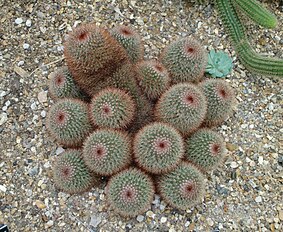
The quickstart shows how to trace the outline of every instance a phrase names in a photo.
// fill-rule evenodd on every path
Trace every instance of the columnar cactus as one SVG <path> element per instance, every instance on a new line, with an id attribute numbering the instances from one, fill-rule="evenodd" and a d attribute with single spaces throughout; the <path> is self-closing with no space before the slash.
<path id="1" fill-rule="evenodd" d="M 53 169 L 53 176 L 56 187 L 61 190 L 70 194 L 79 193 L 85 192 L 91 189 L 95 184 L 99 183 L 99 177 L 94 175 L 87 167 L 84 162 L 82 158 L 82 154 L 80 150 L 76 150 L 70 149 L 61 154 L 56 160 Z"/>
<path id="2" fill-rule="evenodd" d="M 93 129 L 91 125 L 90 120 L 88 116 L 88 108 L 87 104 L 82 101 L 74 99 L 61 99 L 51 107 L 48 114 L 47 123 L 47 128 L 51 135 L 60 143 L 68 147 L 75 147 L 80 146 L 85 138 Z"/>
<path id="3" fill-rule="evenodd" d="M 139 131 L 135 137 L 134 142 L 134 153 L 135 159 L 139 166 L 143 169 L 150 173 L 159 174 L 168 172 L 174 169 L 178 164 L 183 156 L 184 152 L 184 148 L 183 141 L 182 137 L 177 130 L 173 127 L 163 123 L 153 123 L 144 127 Z"/>
<path id="4" fill-rule="evenodd" d="M 166 47 L 161 56 L 161 61 L 168 70 L 170 74 L 173 83 L 186 82 L 198 82 L 202 79 L 207 63 L 207 54 L 205 50 L 202 46 L 197 40 L 190 38 L 182 38 Z"/>
<path id="5" fill-rule="evenodd" d="M 191 84 L 185 83 L 181 83 L 173 86 L 164 93 L 159 100 L 156 107 L 156 114 L 157 118 L 172 125 L 182 132 L 183 134 L 187 134 L 192 132 L 198 128 L 204 120 L 205 118 L 207 106 L 206 100 L 204 95 L 198 87 Z"/>
<path id="6" fill-rule="evenodd" d="M 143 212 L 149 208 L 153 199 L 154 189 L 154 185 L 150 177 L 141 171 L 135 168 L 131 168 L 119 173 L 111 178 L 107 185 L 106 189 L 106 193 L 107 199 L 113 209 L 118 213 L 123 216 L 135 216 Z"/>

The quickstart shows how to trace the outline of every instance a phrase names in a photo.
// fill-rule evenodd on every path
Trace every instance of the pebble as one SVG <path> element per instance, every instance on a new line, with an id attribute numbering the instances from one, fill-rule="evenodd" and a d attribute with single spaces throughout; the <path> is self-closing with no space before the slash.
<path id="1" fill-rule="evenodd" d="M 45 229 L 47 229 L 53 226 L 54 224 L 55 223 L 51 220 L 49 220 L 45 225 Z"/>
<path id="2" fill-rule="evenodd" d="M 47 102 L 47 92 L 43 91 L 42 91 L 38 93 L 38 96 L 37 96 L 40 103 L 44 103 Z"/>
<path id="3" fill-rule="evenodd" d="M 208 225 L 212 227 L 214 224 L 213 220 L 211 218 L 207 218 L 206 220 L 208 224 Z"/>
<path id="4" fill-rule="evenodd" d="M 151 211 L 148 211 L 146 214 L 146 216 L 153 218 L 154 218 L 155 214 Z"/>
<path id="5" fill-rule="evenodd" d="M 259 164 L 261 164 L 262 166 L 263 162 L 263 157 L 261 156 L 259 156 L 258 160 Z"/>
<path id="6" fill-rule="evenodd" d="M 163 223 L 164 223 L 168 220 L 167 219 L 166 217 L 161 217 L 161 218 L 160 222 Z"/>
<path id="7" fill-rule="evenodd" d="M 7 113 L 2 113 L 0 116 L 0 126 L 4 124 L 8 119 Z"/>
<path id="8" fill-rule="evenodd" d="M 24 61 L 19 61 L 18 64 L 18 66 L 20 66 L 24 65 Z"/>
<path id="9" fill-rule="evenodd" d="M 31 109 L 34 110 L 38 109 L 37 108 L 37 106 L 35 102 L 34 101 L 31 105 Z"/>
<path id="10" fill-rule="evenodd" d="M 255 199 L 256 202 L 258 203 L 262 202 L 262 197 L 261 196 L 257 196 Z"/>
<path id="11" fill-rule="evenodd" d="M 41 112 L 41 117 L 45 118 L 46 116 L 46 111 L 44 110 L 42 111 Z"/>
<path id="12" fill-rule="evenodd" d="M 283 210 L 279 210 L 279 214 L 278 212 L 279 218 L 282 222 L 283 220 Z"/>
<path id="13" fill-rule="evenodd" d="M 58 155 L 64 152 L 65 150 L 61 147 L 59 147 L 57 148 L 55 153 L 57 154 L 55 155 Z"/>
<path id="14" fill-rule="evenodd" d="M 226 147 L 230 152 L 231 150 L 231 152 L 236 150 L 238 147 L 237 145 L 230 143 L 226 143 Z"/>
<path id="15" fill-rule="evenodd" d="M 4 185 L 0 185 L 0 191 L 4 192 L 5 193 L 7 189 Z"/>
<path id="16" fill-rule="evenodd" d="M 138 215 L 136 219 L 138 222 L 142 222 L 144 220 L 144 216 L 142 215 Z"/>
<path id="17" fill-rule="evenodd" d="M 21 18 L 17 18 L 15 21 L 15 23 L 19 25 L 19 24 L 23 23 L 23 19 Z"/>
<path id="18" fill-rule="evenodd" d="M 237 163 L 233 161 L 233 163 L 232 161 L 230 165 L 231 167 L 232 168 L 237 168 L 238 166 L 238 164 Z"/>
<path id="19" fill-rule="evenodd" d="M 93 215 L 92 214 L 91 219 L 89 224 L 94 227 L 96 228 L 102 221 L 102 217 L 99 215 Z"/>
<path id="20" fill-rule="evenodd" d="M 24 43 L 23 46 L 23 47 L 25 50 L 29 49 L 30 45 L 28 43 Z"/>
<path id="21" fill-rule="evenodd" d="M 36 206 L 40 209 L 42 209 L 46 208 L 46 205 L 40 200 L 36 200 L 35 202 Z"/>
<path id="22" fill-rule="evenodd" d="M 26 22 L 26 26 L 29 27 L 31 27 L 31 20 L 29 18 Z"/>

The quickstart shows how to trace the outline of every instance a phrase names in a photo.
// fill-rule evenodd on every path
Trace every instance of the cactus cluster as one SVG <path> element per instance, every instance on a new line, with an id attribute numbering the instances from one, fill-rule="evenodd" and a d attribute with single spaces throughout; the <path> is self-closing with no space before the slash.
<path id="1" fill-rule="evenodd" d="M 225 151 L 224 141 L 218 133 L 213 131 L 210 127 L 220 125 L 232 112 L 232 108 L 235 98 L 232 88 L 223 80 L 204 80 L 203 73 L 206 65 L 207 55 L 200 43 L 191 38 L 182 38 L 167 46 L 158 60 L 144 60 L 143 49 L 140 38 L 134 29 L 126 26 L 119 26 L 108 31 L 91 24 L 77 27 L 70 34 L 65 43 L 65 55 L 67 66 L 58 74 L 63 75 L 64 84 L 55 86 L 58 71 L 50 76 L 50 92 L 56 102 L 49 110 L 47 121 L 47 128 L 53 138 L 67 149 L 56 160 L 54 166 L 54 182 L 58 189 L 71 194 L 87 191 L 103 177 L 108 181 L 106 188 L 106 197 L 112 209 L 122 216 L 133 216 L 145 212 L 150 206 L 155 192 L 160 194 L 169 205 L 181 209 L 185 209 L 199 203 L 204 196 L 204 175 L 206 171 L 214 169 L 223 159 Z M 81 95 L 88 95 L 88 99 L 82 100 Z"/>

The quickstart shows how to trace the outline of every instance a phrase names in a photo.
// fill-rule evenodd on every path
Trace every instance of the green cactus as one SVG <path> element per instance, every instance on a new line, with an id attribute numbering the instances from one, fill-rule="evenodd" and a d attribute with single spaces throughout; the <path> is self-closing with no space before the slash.
<path id="1" fill-rule="evenodd" d="M 95 185 L 99 183 L 99 178 L 89 171 L 84 162 L 82 158 L 81 151 L 77 150 L 70 149 L 65 151 L 56 158 L 53 169 L 53 174 L 54 182 L 57 188 L 62 191 L 70 194 L 79 193 L 85 192 L 89 190 Z"/>
<path id="2" fill-rule="evenodd" d="M 155 99 L 159 97 L 169 86 L 170 79 L 167 71 L 163 65 L 158 61 L 154 60 L 150 60 L 146 61 L 143 61 L 137 64 L 138 80 L 139 84 L 144 92 L 147 96 L 147 97 L 151 99 Z"/>
<path id="3" fill-rule="evenodd" d="M 174 169 L 178 164 L 183 156 L 184 152 L 184 146 L 182 137 L 176 129 L 166 124 L 162 123 L 151 123 L 140 130 L 135 137 L 133 146 L 135 159 L 137 163 L 140 167 L 148 172 L 156 174 L 166 173 Z"/>
<path id="4" fill-rule="evenodd" d="M 266 75 L 282 77 L 283 75 L 283 60 L 275 58 L 268 58 L 256 53 L 252 48 L 249 43 L 243 26 L 241 22 L 234 6 L 231 0 L 214 0 L 222 21 L 228 32 L 232 40 L 232 41 L 240 60 L 246 68 L 252 72 L 263 75 Z M 255 1 L 241 1 L 241 3 L 247 10 L 248 4 L 252 4 L 255 9 L 255 4 L 260 4 Z M 264 10 L 259 11 L 259 9 L 255 10 L 253 9 L 254 17 L 252 18 L 261 18 Z M 263 18 L 262 23 L 263 23 L 265 19 L 272 16 L 266 14 Z M 240 1 L 235 1 L 234 2 L 239 5 Z M 270 20 L 267 21 L 270 22 Z"/>
<path id="5" fill-rule="evenodd" d="M 73 32 L 70 33 L 64 44 L 64 53 L 67 64 L 75 80 L 82 89 L 90 95 L 93 95 L 93 89 L 95 89 L 96 85 L 100 80 L 110 76 L 114 72 L 128 60 L 126 52 L 120 44 L 111 36 L 109 32 L 92 24 L 86 24 L 75 28 Z"/>
<path id="6" fill-rule="evenodd" d="M 88 116 L 88 108 L 87 104 L 82 101 L 75 99 L 70 99 L 66 98 L 60 100 L 51 107 L 48 114 L 47 121 L 47 128 L 52 136 L 60 143 L 68 147 L 77 147 L 81 146 L 84 139 L 93 129 L 91 125 L 90 120 Z"/>
<path id="7" fill-rule="evenodd" d="M 133 63 L 137 63 L 139 61 L 143 59 L 144 53 L 144 49 L 140 35 L 136 32 L 132 26 L 119 25 L 119 26 L 114 27 L 110 32 L 113 37 L 122 45 L 127 52 L 128 55 L 130 59 Z"/>
<path id="8" fill-rule="evenodd" d="M 198 82 L 202 79 L 207 63 L 207 54 L 205 50 L 201 44 L 196 40 L 192 38 L 182 38 L 168 45 L 165 49 L 161 55 L 161 61 L 168 71 L 172 80 L 172 83 L 189 82 Z"/>
<path id="9" fill-rule="evenodd" d="M 108 88 L 101 91 L 93 97 L 90 107 L 90 113 L 91 121 L 97 126 L 102 127 L 106 127 L 115 129 L 122 128 L 126 128 L 132 120 L 134 116 L 135 110 L 135 104 L 130 95 L 124 91 L 119 89 L 113 88 Z"/>
<path id="10" fill-rule="evenodd" d="M 49 89 L 50 94 L 53 99 L 57 100 L 61 98 L 75 98 L 83 100 L 86 100 L 87 98 L 86 94 L 81 90 L 79 88 L 73 79 L 73 78 L 67 66 L 65 66 L 58 69 L 54 72 L 50 74 L 50 78 Z"/>
<path id="11" fill-rule="evenodd" d="M 198 167 L 203 171 L 209 171 L 213 169 L 219 165 L 222 161 L 225 153 L 225 146 L 224 141 L 220 134 L 208 129 L 200 129 L 190 137 L 186 139 L 186 147 L 185 158 L 190 162 L 191 162 Z"/>
<path id="12" fill-rule="evenodd" d="M 167 203 L 172 206 L 179 209 L 185 210 L 195 205 L 201 201 L 204 195 L 204 177 L 199 170 L 190 164 L 183 161 L 173 172 L 161 176 L 158 185 L 158 187 L 160 194 Z"/>
<path id="13" fill-rule="evenodd" d="M 232 2 L 235 7 L 239 12 L 243 12 L 244 13 L 252 20 L 259 25 L 260 25 L 266 28 L 275 28 L 277 25 L 277 17 L 264 7 L 263 7 L 261 3 L 255 0 L 234 0 Z"/>
<path id="14" fill-rule="evenodd" d="M 156 110 L 155 114 L 159 120 L 169 123 L 180 131 L 185 135 L 190 133 L 197 129 L 205 119 L 206 111 L 207 107 L 207 103 L 204 95 L 198 87 L 192 84 L 186 83 L 180 83 L 169 88 L 161 97 L 157 103 Z"/>
<path id="15" fill-rule="evenodd" d="M 125 132 L 107 129 L 101 129 L 95 131 L 85 140 L 83 150 L 83 158 L 86 164 L 90 170 L 99 175 L 105 176 L 109 176 L 114 174 L 125 168 L 131 161 L 131 144 L 130 140 L 128 136 Z"/>
<path id="16" fill-rule="evenodd" d="M 154 186 L 152 181 L 150 177 L 139 170 L 135 168 L 130 168 L 119 173 L 111 178 L 106 187 L 106 193 L 107 199 L 111 207 L 119 214 L 125 217 L 130 216 L 135 216 L 143 213 L 150 207 L 153 200 L 154 190 Z"/>
<path id="17" fill-rule="evenodd" d="M 200 88 L 201 86 L 203 92 L 206 97 L 207 101 L 207 113 L 205 118 L 204 123 L 207 126 L 216 126 L 223 122 L 224 121 L 232 114 L 233 110 L 233 106 L 234 106 L 236 101 L 235 96 L 233 92 L 233 90 L 225 80 L 213 79 L 208 79 L 201 83 L 200 84 Z"/>

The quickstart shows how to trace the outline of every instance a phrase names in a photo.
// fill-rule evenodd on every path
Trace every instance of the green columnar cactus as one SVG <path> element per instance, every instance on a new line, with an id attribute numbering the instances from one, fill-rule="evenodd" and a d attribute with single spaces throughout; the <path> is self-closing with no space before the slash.
<path id="1" fill-rule="evenodd" d="M 65 66 L 58 69 L 54 72 L 50 74 L 50 76 L 49 91 L 52 98 L 56 100 L 62 98 L 75 98 L 83 100 L 87 99 L 86 93 L 85 95 L 82 90 L 79 89 L 77 85 L 73 79 L 71 74 L 67 66 Z"/>
<path id="2" fill-rule="evenodd" d="M 154 186 L 152 181 L 150 177 L 139 170 L 135 168 L 130 168 L 119 173 L 111 178 L 106 187 L 106 193 L 107 199 L 114 211 L 123 216 L 135 216 L 144 213 L 150 206 L 153 199 L 154 191 Z"/>
<path id="3" fill-rule="evenodd" d="M 91 189 L 95 184 L 99 183 L 99 177 L 95 176 L 86 166 L 82 158 L 81 151 L 77 150 L 69 149 L 71 150 L 67 150 L 58 157 L 55 162 L 53 170 L 53 174 L 54 182 L 57 188 L 64 192 L 72 194 L 85 192 Z"/>
<path id="4" fill-rule="evenodd" d="M 206 111 L 207 107 L 207 103 L 204 95 L 198 87 L 194 85 L 186 83 L 179 83 L 181 84 L 174 85 L 163 94 L 157 103 L 156 110 L 155 114 L 159 120 L 169 123 L 180 131 L 185 135 L 190 133 L 197 129 L 205 119 Z"/>
<path id="5" fill-rule="evenodd" d="M 274 76 L 283 77 L 283 59 L 270 58 L 262 56 L 256 53 L 252 48 L 249 43 L 245 34 L 244 28 L 234 7 L 231 0 L 215 0 L 215 3 L 223 23 L 232 39 L 233 44 L 239 56 L 240 60 L 247 69 L 257 74 Z M 256 13 L 256 11 L 253 12 Z"/>
<path id="6" fill-rule="evenodd" d="M 158 61 L 154 60 L 147 60 L 149 61 L 145 61 L 141 62 L 137 65 L 138 79 L 139 84 L 147 96 L 147 97 L 151 99 L 155 99 L 159 97 L 169 86 L 170 79 L 167 71 L 163 65 Z"/>
<path id="7" fill-rule="evenodd" d="M 86 164 L 90 170 L 99 175 L 105 176 L 109 176 L 114 174 L 125 168 L 131 161 L 131 144 L 130 140 L 128 136 L 125 132 L 107 129 L 101 129 L 95 131 L 88 137 L 84 143 L 83 152 L 83 158 Z"/>
<path id="8" fill-rule="evenodd" d="M 176 168 L 173 172 L 166 174 L 160 177 L 160 180 L 158 184 L 158 188 L 160 192 L 160 194 L 167 203 L 172 206 L 176 208 L 185 210 L 195 205 L 201 201 L 204 195 L 204 177 L 199 170 L 190 164 L 184 162 Z"/>
<path id="9" fill-rule="evenodd" d="M 93 95 L 93 88 L 95 88 L 98 81 L 109 76 L 128 60 L 126 52 L 120 44 L 111 36 L 109 32 L 101 28 L 96 27 L 94 24 L 86 24 L 75 28 L 73 32 L 70 33 L 64 44 L 64 55 L 69 68 L 75 80 L 82 89 L 86 91 L 89 95 Z"/>
<path id="10" fill-rule="evenodd" d="M 113 37 L 122 45 L 127 52 L 128 55 L 130 59 L 133 63 L 137 63 L 139 61 L 143 59 L 144 53 L 144 48 L 141 39 L 140 35 L 135 31 L 133 27 L 129 26 L 121 25 L 114 27 L 110 32 Z"/>
<path id="11" fill-rule="evenodd" d="M 168 45 L 165 49 L 161 55 L 161 61 L 168 71 L 171 77 L 173 83 L 188 82 L 199 82 L 203 76 L 207 63 L 207 54 L 205 50 L 201 44 L 197 40 L 190 38 L 182 38 Z"/>
<path id="12" fill-rule="evenodd" d="M 90 107 L 90 113 L 91 121 L 97 126 L 102 127 L 106 127 L 115 129 L 122 128 L 126 128 L 132 120 L 134 116 L 135 110 L 135 104 L 130 95 L 124 91 L 116 88 L 108 88 L 101 91 L 93 97 Z"/>
<path id="13" fill-rule="evenodd" d="M 200 87 L 201 87 L 207 100 L 207 113 L 205 117 L 204 124 L 207 126 L 216 126 L 223 122 L 224 121 L 232 114 L 234 105 L 236 100 L 234 95 L 233 90 L 225 80 L 213 79 L 208 79 L 201 83 L 200 82 Z"/>
<path id="14" fill-rule="evenodd" d="M 185 158 L 194 164 L 198 167 L 203 171 L 209 171 L 213 169 L 218 166 L 223 159 L 225 151 L 225 146 L 223 138 L 217 133 L 211 130 L 207 129 L 200 129 L 190 137 L 186 139 L 186 147 Z"/>
<path id="15" fill-rule="evenodd" d="M 135 159 L 137 163 L 140 167 L 148 172 L 156 174 L 166 173 L 174 169 L 178 164 L 183 156 L 184 152 L 184 148 L 183 141 L 182 137 L 176 129 L 166 124 L 162 123 L 153 123 L 144 127 L 139 131 L 135 137 L 134 142 L 134 153 Z"/>
<path id="16" fill-rule="evenodd" d="M 47 121 L 47 128 L 52 136 L 60 143 L 68 147 L 74 147 L 81 146 L 83 141 L 88 134 L 92 131 L 92 127 L 88 115 L 88 108 L 87 104 L 82 101 L 75 99 L 70 99 L 66 98 L 60 100 L 51 107 L 48 114 Z"/>
<path id="17" fill-rule="evenodd" d="M 275 28 L 277 25 L 277 20 L 276 16 L 269 11 L 264 7 L 263 8 L 262 4 L 255 0 L 235 0 L 231 2 L 233 3 L 233 5 L 241 12 L 245 13 L 248 17 L 256 23 L 266 28 Z"/>

